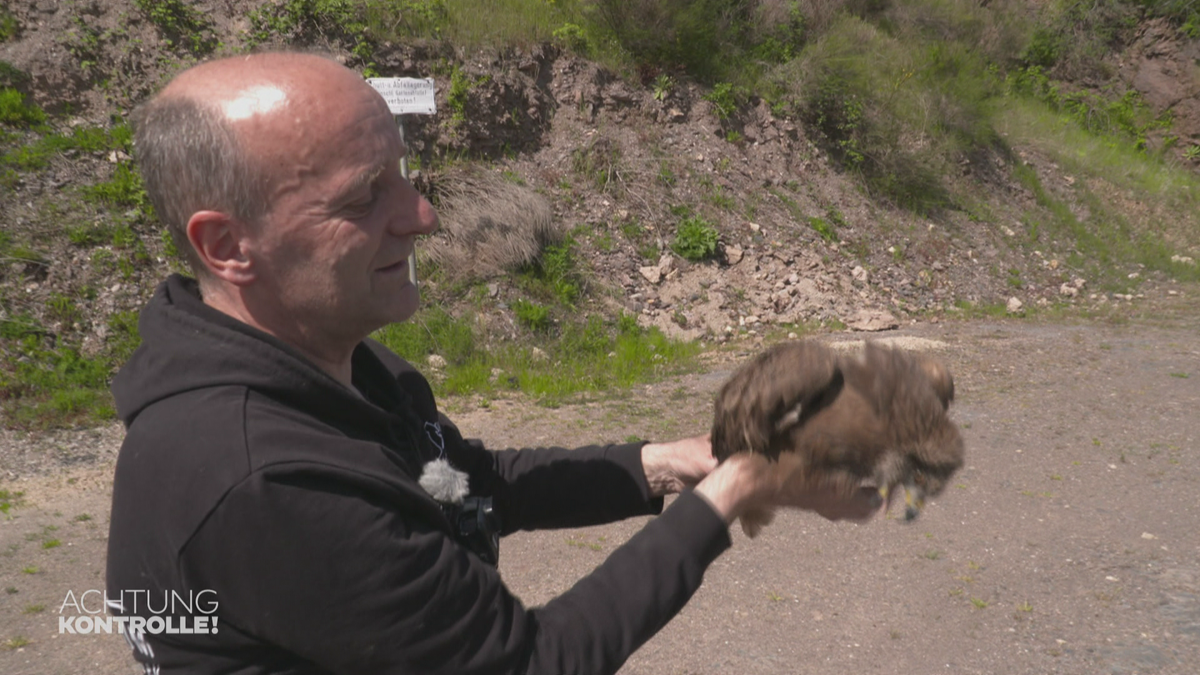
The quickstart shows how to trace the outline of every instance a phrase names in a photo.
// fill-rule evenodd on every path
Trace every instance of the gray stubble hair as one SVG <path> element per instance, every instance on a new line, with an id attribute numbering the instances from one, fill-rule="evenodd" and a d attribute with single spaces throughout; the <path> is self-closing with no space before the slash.
<path id="1" fill-rule="evenodd" d="M 193 214 L 202 210 L 218 211 L 248 223 L 254 224 L 266 213 L 265 183 L 262 168 L 250 158 L 218 109 L 201 101 L 178 95 L 159 96 L 136 108 L 132 117 L 134 129 L 134 153 L 148 195 L 157 213 L 195 276 L 202 278 L 208 275 L 206 267 L 187 237 L 187 223 Z"/>

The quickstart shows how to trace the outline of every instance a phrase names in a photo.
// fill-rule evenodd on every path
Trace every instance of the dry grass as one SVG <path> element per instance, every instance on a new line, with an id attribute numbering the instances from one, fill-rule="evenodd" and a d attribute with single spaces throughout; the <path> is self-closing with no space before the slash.
<path id="1" fill-rule="evenodd" d="M 447 278 L 455 280 L 482 279 L 517 269 L 536 260 L 545 247 L 560 242 L 563 235 L 554 222 L 549 202 L 532 189 L 512 182 L 497 173 L 472 167 L 454 171 L 438 180 L 437 197 L 441 227 L 423 248 L 431 262 L 437 266 Z"/>

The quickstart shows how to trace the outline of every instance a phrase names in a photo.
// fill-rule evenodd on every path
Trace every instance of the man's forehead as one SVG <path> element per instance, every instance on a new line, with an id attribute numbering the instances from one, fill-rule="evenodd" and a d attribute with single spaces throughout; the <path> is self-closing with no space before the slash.
<path id="1" fill-rule="evenodd" d="M 232 120 L 240 120 L 258 114 L 274 111 L 287 104 L 318 98 L 337 97 L 367 86 L 359 75 L 333 61 L 312 55 L 280 53 L 266 54 L 221 59 L 196 66 L 180 74 L 163 90 L 166 95 L 178 94 L 205 100 L 219 107 Z"/>
<path id="2" fill-rule="evenodd" d="M 225 117 L 232 121 L 240 121 L 259 115 L 268 115 L 277 111 L 288 103 L 288 95 L 284 89 L 276 85 L 262 84 L 254 84 L 246 87 L 228 99 L 219 103 Z"/>

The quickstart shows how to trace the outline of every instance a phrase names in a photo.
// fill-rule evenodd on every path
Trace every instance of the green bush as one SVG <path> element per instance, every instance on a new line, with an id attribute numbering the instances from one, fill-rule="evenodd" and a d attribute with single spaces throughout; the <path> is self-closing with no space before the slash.
<path id="1" fill-rule="evenodd" d="M 5 8 L 0 8 L 0 42 L 6 41 L 17 36 L 20 29 L 19 21 Z"/>
<path id="2" fill-rule="evenodd" d="M 9 88 L 0 88 L 0 123 L 15 126 L 30 126 L 43 123 L 46 119 L 46 115 L 39 107 L 25 100 L 25 95 L 15 89 Z"/>
<path id="3" fill-rule="evenodd" d="M 572 235 L 567 235 L 561 242 L 546 246 L 535 261 L 518 269 L 517 279 L 524 290 L 544 301 L 572 307 L 582 294 L 584 282 L 576 252 L 577 243 Z"/>
<path id="4" fill-rule="evenodd" d="M 863 102 L 859 95 L 853 91 L 847 78 L 835 72 L 830 72 L 820 80 L 805 103 L 805 116 L 809 124 L 817 130 L 826 145 L 843 165 L 851 169 L 858 168 L 865 160 L 862 144 L 866 134 Z"/>
<path id="5" fill-rule="evenodd" d="M 670 246 L 675 253 L 690 261 L 701 261 L 716 257 L 719 233 L 711 223 L 697 216 L 683 218 L 677 229 L 675 237 Z"/>
<path id="6" fill-rule="evenodd" d="M 568 235 L 562 242 L 546 247 L 541 256 L 540 265 L 542 278 L 548 282 L 556 299 L 566 305 L 572 305 L 579 299 L 582 285 L 575 250 L 575 239 Z"/>
<path id="7" fill-rule="evenodd" d="M 1109 55 L 1119 50 L 1132 39 L 1144 10 L 1140 5 L 1166 4 L 1159 0 L 1065 0 L 1046 6 L 1038 20 L 1039 26 L 1032 31 L 1029 41 L 1020 55 L 1023 65 L 1053 69 L 1058 76 L 1069 79 L 1106 79 L 1112 75 L 1106 60 Z"/>
<path id="8" fill-rule="evenodd" d="M 1119 136 L 1131 141 L 1137 149 L 1146 150 L 1148 137 L 1152 132 L 1169 129 L 1171 123 L 1169 113 L 1155 115 L 1136 90 L 1129 90 L 1119 96 L 1105 97 L 1112 89 L 1105 89 L 1098 93 L 1087 90 L 1065 91 L 1048 77 L 1040 66 L 1030 66 L 1010 72 L 1005 81 L 1010 95 L 1026 96 L 1042 102 L 1053 110 L 1062 114 L 1086 131 L 1102 136 Z"/>
<path id="9" fill-rule="evenodd" d="M 837 240 L 837 236 L 832 225 L 825 219 L 817 216 L 813 216 L 808 219 L 809 226 L 825 241 L 832 242 Z"/>
<path id="10" fill-rule="evenodd" d="M 554 40 L 568 50 L 581 54 L 586 54 L 588 42 L 586 31 L 583 27 L 573 23 L 565 23 L 559 28 L 554 30 L 553 35 Z"/>
<path id="11" fill-rule="evenodd" d="M 471 89 L 476 82 L 455 64 L 451 72 L 450 83 L 446 99 L 446 105 L 451 113 L 450 122 L 455 125 L 462 124 L 466 118 L 465 114 L 468 97 Z"/>
<path id="12" fill-rule="evenodd" d="M 727 120 L 738 110 L 738 98 L 731 83 L 727 82 L 716 83 L 711 91 L 703 96 L 704 99 L 710 101 L 714 105 L 718 118 L 722 120 Z"/>
<path id="13" fill-rule="evenodd" d="M 548 331 L 551 326 L 550 312 L 548 308 L 540 304 L 522 299 L 518 299 L 513 303 L 512 308 L 519 322 L 528 329 L 539 332 Z"/>
<path id="14" fill-rule="evenodd" d="M 724 38 L 732 34 L 731 25 L 735 19 L 724 14 L 738 12 L 745 3 L 733 3 L 722 0 L 596 0 L 594 7 L 600 29 L 607 34 L 636 62 L 656 65 L 679 64 L 695 77 L 714 82 L 724 70 L 722 59 Z"/>
<path id="15" fill-rule="evenodd" d="M 1063 36 L 1051 29 L 1044 27 L 1039 27 L 1033 31 L 1026 45 L 1019 55 L 1019 60 L 1027 66 L 1034 66 L 1044 68 L 1050 68 L 1056 64 L 1063 50 Z"/>
<path id="16" fill-rule="evenodd" d="M 596 42 L 608 42 L 617 46 L 617 55 L 633 65 L 653 69 L 681 69 L 704 84 L 731 81 L 748 84 L 755 80 L 765 64 L 785 62 L 799 53 L 806 36 L 806 21 L 798 2 L 764 3 L 742 0 L 595 0 L 586 16 L 592 23 L 589 32 L 598 36 Z"/>
<path id="17" fill-rule="evenodd" d="M 752 24 L 752 34 L 749 40 L 749 51 L 754 59 L 769 63 L 784 63 L 798 56 L 806 40 L 808 22 L 798 1 L 790 1 L 785 6 L 775 5 L 776 12 L 781 9 L 786 10 L 786 16 L 765 14 L 773 5 L 766 3 L 761 3 L 758 8 L 760 12 Z"/>
<path id="18" fill-rule="evenodd" d="M 447 23 L 449 10 L 446 0 L 401 0 L 390 3 L 399 8 L 400 19 L 411 33 L 439 38 Z M 376 5 L 385 4 L 376 2 Z"/>
<path id="19" fill-rule="evenodd" d="M 843 169 L 858 176 L 870 193 L 916 213 L 927 214 L 955 203 L 946 179 L 964 159 L 990 152 L 1000 141 L 993 127 L 994 108 L 1001 92 L 979 46 L 965 40 L 984 40 L 977 9 L 963 10 L 961 17 L 950 10 L 933 11 L 937 7 L 960 7 L 961 3 L 916 3 L 904 7 L 905 14 L 886 13 L 895 23 L 878 18 L 880 26 L 846 14 L 831 22 L 823 32 L 812 34 L 798 59 L 772 69 L 768 79 L 781 101 L 789 101 L 812 137 Z"/>
<path id="20" fill-rule="evenodd" d="M 281 2 L 266 3 L 249 14 L 252 42 L 263 42 L 275 36 L 288 40 L 307 40 L 324 33 L 334 37 L 342 37 L 349 33 L 360 31 L 364 28 L 360 5 L 352 0 L 285 0 Z M 154 0 L 139 0 L 153 5 Z"/>

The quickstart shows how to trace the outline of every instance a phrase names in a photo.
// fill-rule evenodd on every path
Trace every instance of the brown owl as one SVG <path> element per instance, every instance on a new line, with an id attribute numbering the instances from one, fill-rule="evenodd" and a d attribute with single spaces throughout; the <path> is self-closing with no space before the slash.
<path id="1" fill-rule="evenodd" d="M 800 493 L 814 484 L 850 493 L 866 485 L 878 488 L 889 505 L 897 485 L 905 487 L 907 521 L 916 518 L 927 497 L 938 495 L 963 462 L 964 444 L 956 427 L 946 414 L 954 395 L 953 380 L 948 370 L 933 358 L 868 342 L 861 355 L 840 356 L 827 347 L 812 341 L 792 341 L 769 348 L 736 371 L 717 394 L 711 439 L 714 454 L 720 461 L 737 452 L 755 452 L 779 461 L 789 477 L 786 485 Z M 752 537 L 774 516 L 768 511 L 744 514 L 741 526 Z"/>

